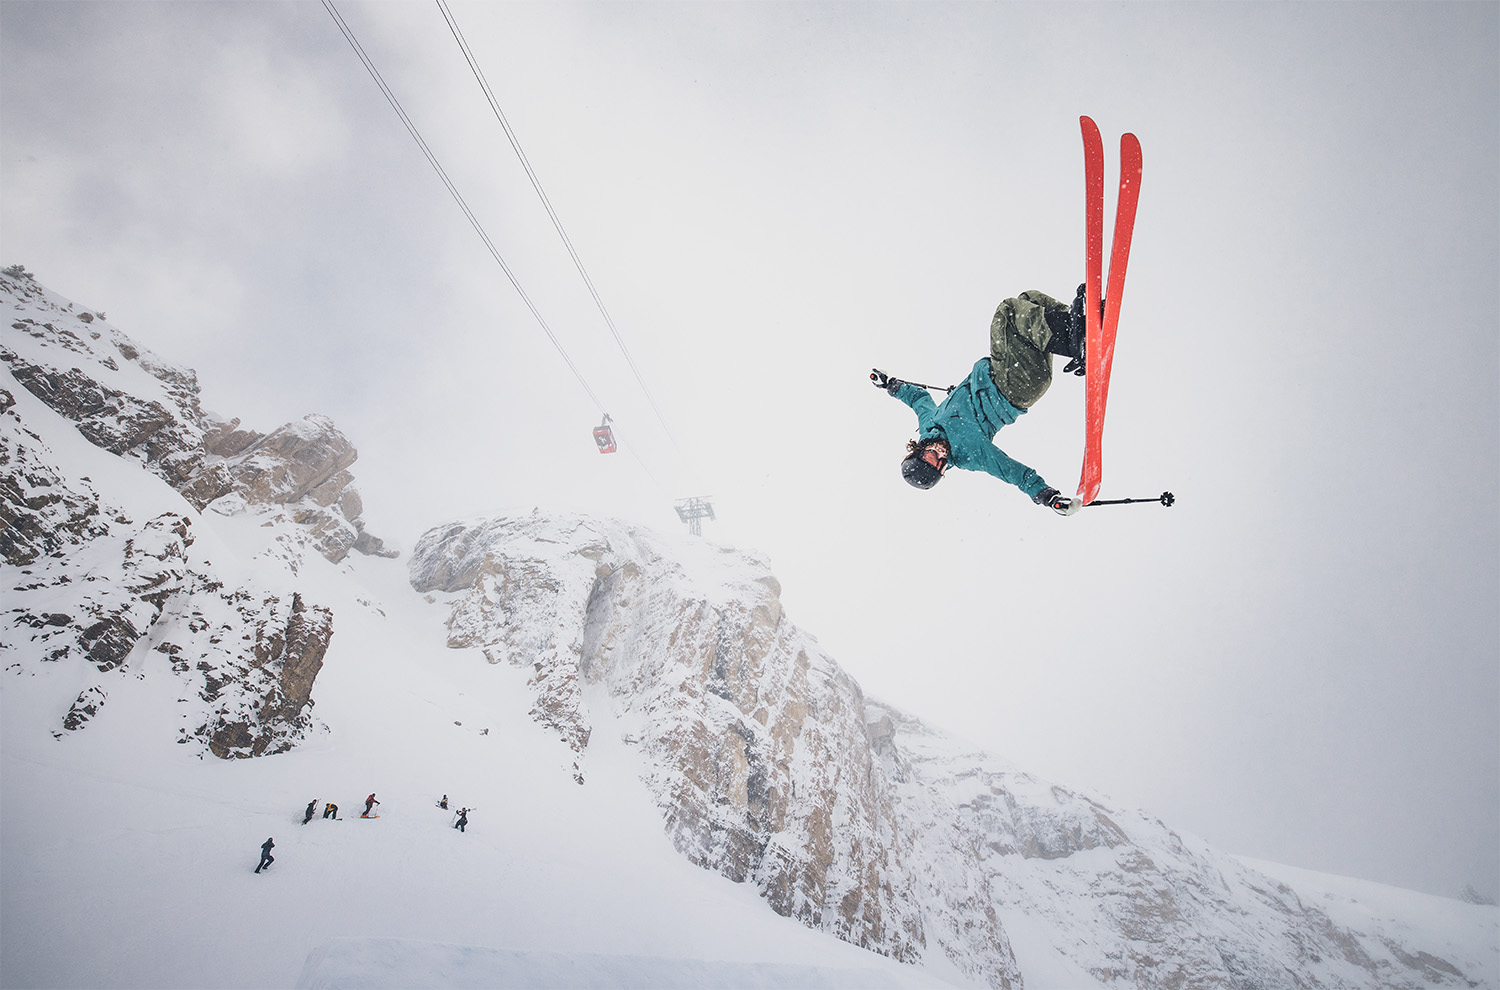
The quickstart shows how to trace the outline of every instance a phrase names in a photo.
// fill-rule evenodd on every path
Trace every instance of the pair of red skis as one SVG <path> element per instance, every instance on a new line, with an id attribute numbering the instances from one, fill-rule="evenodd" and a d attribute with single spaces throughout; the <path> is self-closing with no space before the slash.
<path id="1" fill-rule="evenodd" d="M 1091 117 L 1080 117 L 1084 148 L 1086 198 L 1086 368 L 1085 383 L 1086 425 L 1084 461 L 1077 496 L 1085 506 L 1095 501 L 1102 478 L 1102 435 L 1115 340 L 1139 192 L 1142 167 L 1141 143 L 1129 132 L 1121 137 L 1119 191 L 1105 302 L 1101 317 L 1101 284 L 1103 279 L 1104 151 L 1100 131 Z"/>

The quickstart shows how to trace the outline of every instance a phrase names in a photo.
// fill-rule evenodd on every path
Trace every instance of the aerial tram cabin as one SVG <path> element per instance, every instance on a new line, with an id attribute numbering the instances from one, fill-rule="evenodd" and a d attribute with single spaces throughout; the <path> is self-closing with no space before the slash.
<path id="1" fill-rule="evenodd" d="M 603 420 L 599 426 L 593 429 L 593 436 L 601 454 L 606 454 L 616 452 L 617 448 L 616 442 L 609 424 L 610 416 L 605 414 Z"/>

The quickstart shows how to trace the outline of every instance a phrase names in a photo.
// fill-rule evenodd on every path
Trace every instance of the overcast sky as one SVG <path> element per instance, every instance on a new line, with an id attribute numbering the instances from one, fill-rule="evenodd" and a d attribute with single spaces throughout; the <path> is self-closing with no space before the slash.
<path id="1" fill-rule="evenodd" d="M 597 407 L 537 324 L 320 4 L 0 4 L 0 264 L 24 263 L 42 282 L 200 375 L 206 406 L 263 431 L 312 411 L 329 414 L 361 450 L 356 470 L 372 532 L 408 549 L 430 525 L 533 506 L 608 514 L 671 530 L 676 497 L 714 495 L 705 537 L 768 554 L 790 611 L 873 694 L 995 750 L 1029 771 L 1140 807 L 1229 851 L 1441 893 L 1500 892 L 1500 6 L 1493 4 L 463 4 L 451 8 L 665 419 L 664 430 L 580 279 L 435 4 L 339 4 L 339 9 L 596 396 Z M 1102 498 L 1177 494 L 1178 504 L 1097 507 L 1063 520 L 988 476 L 957 472 L 927 494 L 901 484 L 897 465 L 915 418 L 865 379 L 871 366 L 935 385 L 956 382 L 985 351 L 995 304 L 1030 287 L 1069 299 L 1083 272 L 1080 113 L 1104 130 L 1112 195 L 1120 132 L 1137 133 L 1145 151 L 1142 196 L 1110 395 Z M 1062 490 L 1076 488 L 1082 447 L 1082 379 L 1064 378 L 998 443 Z M 624 449 L 601 457 L 589 434 L 608 410 Z"/>

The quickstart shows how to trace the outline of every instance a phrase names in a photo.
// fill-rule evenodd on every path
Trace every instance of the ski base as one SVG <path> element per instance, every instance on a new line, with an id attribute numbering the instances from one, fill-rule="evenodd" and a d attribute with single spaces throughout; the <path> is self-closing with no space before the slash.
<path id="1" fill-rule="evenodd" d="M 1094 502 L 1102 481 L 1102 437 L 1116 335 L 1137 207 L 1143 158 L 1138 138 L 1128 133 L 1121 137 L 1120 183 L 1108 278 L 1108 291 L 1103 291 L 1104 160 L 1102 138 L 1095 122 L 1086 115 L 1080 118 L 1085 154 L 1086 220 L 1085 294 L 1087 323 L 1085 349 L 1085 453 L 1078 494 L 1084 506 Z M 1104 300 L 1102 317 L 1100 303 L 1101 295 Z"/>

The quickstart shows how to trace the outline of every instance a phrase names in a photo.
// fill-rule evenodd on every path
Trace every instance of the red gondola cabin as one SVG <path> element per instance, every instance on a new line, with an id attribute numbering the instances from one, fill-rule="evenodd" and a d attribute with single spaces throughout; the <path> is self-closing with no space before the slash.
<path id="1" fill-rule="evenodd" d="M 593 436 L 601 454 L 613 453 L 618 449 L 609 424 L 611 418 L 606 413 L 600 425 L 593 430 Z"/>

